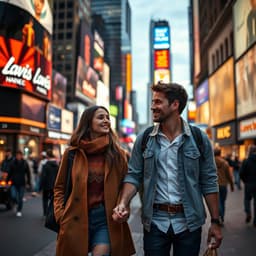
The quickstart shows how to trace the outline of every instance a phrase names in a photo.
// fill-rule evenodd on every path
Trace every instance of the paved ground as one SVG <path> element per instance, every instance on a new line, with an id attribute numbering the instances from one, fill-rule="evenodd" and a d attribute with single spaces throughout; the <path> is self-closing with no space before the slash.
<path id="1" fill-rule="evenodd" d="M 243 191 L 236 190 L 233 192 L 229 192 L 226 207 L 226 211 L 225 224 L 223 228 L 223 233 L 224 239 L 221 247 L 218 251 L 218 256 L 256 256 L 256 228 L 251 225 L 253 224 L 245 224 L 245 218 L 243 210 Z M 140 214 L 140 200 L 136 196 L 132 203 L 132 210 L 133 214 L 130 218 L 129 222 L 132 232 L 133 238 L 135 243 L 136 251 L 136 256 L 144 256 L 142 245 L 142 229 L 139 216 Z M 55 242 L 52 242 L 46 247 L 41 251 L 33 256 L 54 256 L 55 246 Z M 209 226 L 208 218 L 206 223 L 203 229 L 201 249 L 200 256 L 202 256 L 206 248 L 207 230 Z"/>

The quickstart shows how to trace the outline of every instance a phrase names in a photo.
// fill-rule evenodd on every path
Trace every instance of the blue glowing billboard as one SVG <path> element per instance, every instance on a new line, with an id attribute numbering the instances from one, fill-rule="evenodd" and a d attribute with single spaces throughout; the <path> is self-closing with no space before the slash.
<path id="1" fill-rule="evenodd" d="M 169 27 L 163 26 L 159 27 L 155 27 L 154 29 L 153 36 L 154 34 L 153 45 L 154 49 L 169 49 L 170 47 L 170 34 Z"/>

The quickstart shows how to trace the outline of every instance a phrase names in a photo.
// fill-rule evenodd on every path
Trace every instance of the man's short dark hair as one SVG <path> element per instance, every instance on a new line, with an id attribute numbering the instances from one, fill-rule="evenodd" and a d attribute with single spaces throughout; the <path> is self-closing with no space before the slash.
<path id="1" fill-rule="evenodd" d="M 221 154 L 221 149 L 219 147 L 215 147 L 214 150 L 214 155 L 216 156 L 220 156 Z"/>
<path id="2" fill-rule="evenodd" d="M 54 158 L 55 157 L 53 153 L 52 149 L 47 149 L 46 153 L 47 155 L 47 157 L 52 158 Z"/>
<path id="3" fill-rule="evenodd" d="M 181 114 L 185 107 L 187 103 L 188 97 L 188 95 L 184 87 L 183 86 L 176 83 L 165 83 L 161 81 L 160 81 L 156 84 L 151 86 L 152 91 L 155 92 L 160 92 L 164 93 L 169 103 L 170 104 L 174 102 L 174 100 L 178 100 L 179 102 L 179 114 Z"/>

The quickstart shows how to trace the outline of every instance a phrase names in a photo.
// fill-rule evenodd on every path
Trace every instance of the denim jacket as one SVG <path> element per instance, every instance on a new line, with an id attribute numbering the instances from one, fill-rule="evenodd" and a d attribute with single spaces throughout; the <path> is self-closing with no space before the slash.
<path id="1" fill-rule="evenodd" d="M 192 134 L 188 124 L 183 119 L 183 130 L 182 141 L 178 151 L 178 161 L 179 183 L 181 187 L 182 197 L 185 217 L 189 230 L 193 231 L 202 226 L 205 222 L 206 214 L 203 201 L 203 195 L 219 192 L 218 191 L 216 165 L 214 159 L 212 146 L 206 134 L 202 131 L 203 149 L 203 153 L 204 157 L 200 157 L 200 153 Z M 157 164 L 158 156 L 160 152 L 160 146 L 158 134 L 159 124 L 156 124 L 152 132 L 151 132 L 144 152 L 142 154 L 141 146 L 143 135 L 143 131 L 138 135 L 135 143 L 133 149 L 129 164 L 128 172 L 123 182 L 133 184 L 138 190 L 142 190 L 142 222 L 145 229 L 149 231 L 152 219 L 155 194 L 156 189 L 157 171 L 158 171 Z"/>

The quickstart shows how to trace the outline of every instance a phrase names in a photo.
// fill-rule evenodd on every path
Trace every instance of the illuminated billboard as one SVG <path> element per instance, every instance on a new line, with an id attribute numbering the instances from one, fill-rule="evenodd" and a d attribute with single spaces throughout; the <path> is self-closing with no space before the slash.
<path id="1" fill-rule="evenodd" d="M 255 112 L 256 92 L 256 45 L 252 48 L 241 58 L 239 60 L 235 65 L 236 75 L 237 107 L 237 117 L 241 117 L 251 113 Z"/>
<path id="2" fill-rule="evenodd" d="M 224 122 L 230 121 L 235 118 L 235 98 L 234 81 L 233 62 L 233 58 L 231 58 L 222 65 L 209 79 L 209 87 L 210 109 L 210 125 L 212 126 L 220 124 Z"/>
<path id="3" fill-rule="evenodd" d="M 104 43 L 102 39 L 96 30 L 94 33 L 94 49 L 93 64 L 93 68 L 97 71 L 102 75 L 103 74 L 104 56 Z"/>
<path id="4" fill-rule="evenodd" d="M 196 100 L 196 106 L 198 107 L 204 103 L 209 100 L 209 95 L 208 84 L 208 80 L 205 80 L 196 90 L 195 96 Z"/>
<path id="5" fill-rule="evenodd" d="M 42 123 L 46 122 L 45 121 L 46 103 L 43 101 L 25 94 L 22 94 L 21 107 L 21 117 L 26 119 L 36 121 Z"/>
<path id="6" fill-rule="evenodd" d="M 154 69 L 169 69 L 170 67 L 170 57 L 169 50 L 165 49 L 160 49 L 162 50 L 155 50 L 154 53 Z"/>
<path id="7" fill-rule="evenodd" d="M 170 71 L 166 69 L 157 69 L 159 70 L 154 70 L 154 84 L 159 83 L 157 82 L 161 81 L 165 83 L 169 83 L 170 81 Z"/>
<path id="8" fill-rule="evenodd" d="M 54 70 L 53 69 L 52 87 L 52 98 L 51 102 L 55 105 L 61 108 L 65 108 L 66 100 L 66 93 L 67 79 L 62 75 Z"/>
<path id="9" fill-rule="evenodd" d="M 156 49 L 169 49 L 170 47 L 170 34 L 169 27 L 167 26 L 161 26 L 157 27 L 154 27 L 153 34 L 153 48 Z"/>
<path id="10" fill-rule="evenodd" d="M 9 4 L 10 5 L 13 5 L 23 9 L 24 10 L 30 13 L 51 35 L 52 33 L 52 15 L 51 10 L 49 6 L 48 0 L 0 0 L 0 3 L 5 3 L 5 6 L 0 8 L 7 8 Z M 15 16 L 12 12 L 12 18 L 15 19 Z"/>
<path id="11" fill-rule="evenodd" d="M 51 96 L 52 56 L 52 50 L 51 35 L 26 9 L 17 7 L 23 2 L 25 7 L 28 1 L 7 1 L 13 4 L 8 4 L 0 0 L 0 64 L 0 85 L 25 90 L 50 100 Z"/>
<path id="12" fill-rule="evenodd" d="M 95 104 L 96 102 L 97 83 L 99 79 L 98 75 L 91 67 L 87 66 L 84 60 L 79 56 L 78 55 L 77 69 L 76 86 L 76 90 L 75 95 L 80 98 L 86 101 L 90 104 Z"/>
<path id="13" fill-rule="evenodd" d="M 193 55 L 194 63 L 194 82 L 197 82 L 197 78 L 200 72 L 200 64 L 201 66 L 200 59 L 200 40 L 199 21 L 199 5 L 198 1 L 200 0 L 194 0 L 193 3 L 193 33 L 194 39 L 193 37 L 194 45 L 193 47 L 194 51 L 193 50 L 194 57 Z"/>
<path id="14" fill-rule="evenodd" d="M 52 69 L 51 62 L 48 62 L 42 55 L 38 54 L 34 47 L 28 47 L 21 42 L 13 39 L 7 39 L 1 36 L 0 37 L 0 84 L 4 86 L 26 90 L 34 93 L 40 96 L 42 96 L 50 100 L 51 98 L 51 75 Z"/>
<path id="15" fill-rule="evenodd" d="M 234 6 L 233 11 L 234 28 L 235 52 L 235 57 L 237 58 L 243 54 L 252 44 L 256 42 L 255 17 L 256 19 L 255 10 L 255 1 L 247 0 L 237 0 Z"/>
<path id="16" fill-rule="evenodd" d="M 85 21 L 81 21 L 80 28 L 80 48 L 78 54 L 78 55 L 82 57 L 85 62 L 87 66 L 91 66 L 91 60 L 93 49 L 92 40 L 92 36 L 91 32 L 90 27 Z M 103 52 L 98 49 L 101 47 L 97 47 L 97 49 L 101 52 Z"/>

